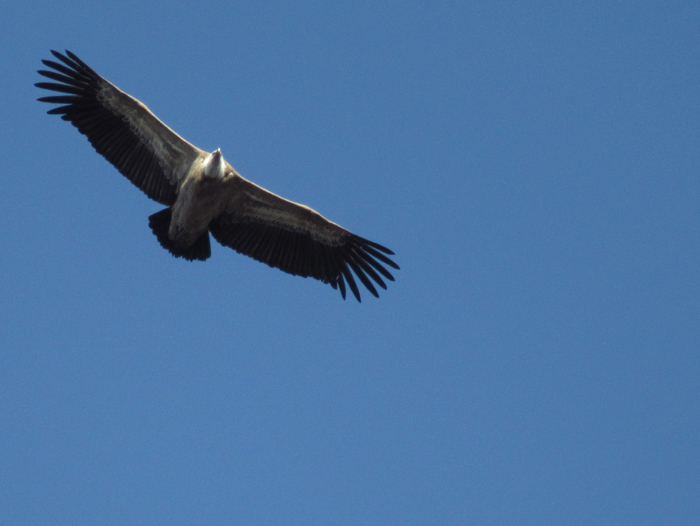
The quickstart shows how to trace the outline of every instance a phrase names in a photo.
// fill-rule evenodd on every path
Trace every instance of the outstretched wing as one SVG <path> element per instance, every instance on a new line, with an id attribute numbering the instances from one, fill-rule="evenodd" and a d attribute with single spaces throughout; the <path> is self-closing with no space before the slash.
<path id="1" fill-rule="evenodd" d="M 386 285 L 381 276 L 390 281 L 395 280 L 385 266 L 399 269 L 398 265 L 386 256 L 395 254 L 385 247 L 356 235 L 328 220 L 310 208 L 284 199 L 240 177 L 237 183 L 237 188 L 226 212 L 210 222 L 209 230 L 218 242 L 250 257 L 291 274 L 314 278 L 341 290 L 342 298 L 346 297 L 346 282 L 359 302 L 360 295 L 353 273 L 374 296 L 379 296 L 373 282 L 386 290 Z"/>
<path id="2" fill-rule="evenodd" d="M 86 135 L 92 146 L 133 183 L 154 200 L 165 205 L 172 205 L 177 197 L 178 183 L 186 177 L 190 167 L 201 151 L 182 138 L 162 122 L 142 103 L 124 92 L 96 73 L 74 54 L 66 50 L 66 56 L 52 50 L 51 52 L 62 64 L 48 60 L 41 61 L 52 70 L 39 70 L 38 74 L 58 82 L 41 82 L 34 84 L 41 88 L 61 93 L 66 95 L 42 97 L 38 101 L 61 104 L 47 113 L 61 115 L 63 120 L 71 122 L 82 134 Z"/>

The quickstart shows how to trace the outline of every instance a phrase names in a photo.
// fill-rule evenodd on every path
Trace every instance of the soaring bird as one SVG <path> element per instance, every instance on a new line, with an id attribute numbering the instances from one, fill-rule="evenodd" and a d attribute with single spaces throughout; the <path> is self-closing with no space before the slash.
<path id="1" fill-rule="evenodd" d="M 41 60 L 50 70 L 39 70 L 38 74 L 57 82 L 38 82 L 36 86 L 63 95 L 42 97 L 38 101 L 60 104 L 46 113 L 59 115 L 85 135 L 96 151 L 149 197 L 167 207 L 149 217 L 149 225 L 161 245 L 175 257 L 204 261 L 211 256 L 209 233 L 221 244 L 289 274 L 314 278 L 330 285 L 346 298 L 346 282 L 359 303 L 361 297 L 353 273 L 374 296 L 378 297 L 374 282 L 386 290 L 385 280 L 395 281 L 386 267 L 400 268 L 389 256 L 395 254 L 386 247 L 359 236 L 330 221 L 309 207 L 287 200 L 243 178 L 224 158 L 219 148 L 210 153 L 196 147 L 181 137 L 161 121 L 142 103 L 99 75 L 74 54 L 66 50 L 65 55 L 52 50 L 52 55 L 60 61 Z"/>

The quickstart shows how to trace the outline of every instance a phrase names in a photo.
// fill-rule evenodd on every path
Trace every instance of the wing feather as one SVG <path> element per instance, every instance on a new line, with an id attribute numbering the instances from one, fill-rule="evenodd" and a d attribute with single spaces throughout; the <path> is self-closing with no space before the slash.
<path id="1" fill-rule="evenodd" d="M 209 228 L 215 239 L 223 245 L 290 274 L 317 279 L 339 289 L 344 299 L 346 294 L 346 283 L 357 300 L 361 300 L 355 275 L 371 294 L 379 296 L 374 283 L 386 290 L 386 285 L 379 273 L 389 280 L 395 280 L 383 264 L 398 269 L 398 265 L 382 253 L 393 255 L 392 251 L 383 246 L 360 237 L 328 220 L 310 208 L 282 198 L 238 176 L 236 191 L 226 211 L 210 223 Z"/>
<path id="2" fill-rule="evenodd" d="M 39 101 L 63 105 L 49 110 L 49 114 L 61 115 L 63 120 L 71 122 L 80 132 L 86 136 L 93 147 L 134 184 L 151 198 L 165 205 L 172 205 L 177 197 L 178 185 L 186 176 L 190 167 L 201 151 L 182 138 L 162 122 L 142 103 L 121 90 L 99 75 L 71 52 L 66 51 L 66 55 L 50 51 L 61 63 L 43 59 L 43 64 L 53 70 L 39 70 L 39 74 L 56 82 L 37 82 L 36 87 L 68 95 L 41 97 Z"/>

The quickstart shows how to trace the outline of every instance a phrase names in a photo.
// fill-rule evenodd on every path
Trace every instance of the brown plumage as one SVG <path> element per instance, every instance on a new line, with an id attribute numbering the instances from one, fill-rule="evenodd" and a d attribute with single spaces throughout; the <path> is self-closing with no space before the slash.
<path id="1" fill-rule="evenodd" d="M 325 218 L 310 208 L 284 199 L 243 178 L 223 157 L 219 150 L 209 153 L 193 146 L 164 124 L 142 103 L 121 90 L 95 72 L 71 52 L 61 53 L 50 51 L 61 63 L 43 59 L 43 64 L 53 70 L 40 70 L 39 74 L 57 82 L 39 82 L 35 86 L 64 94 L 39 98 L 39 101 L 61 104 L 47 112 L 72 123 L 107 160 L 147 195 L 167 208 L 149 217 L 149 225 L 162 246 L 175 256 L 191 260 L 207 260 L 211 255 L 209 233 L 221 244 L 290 274 L 315 278 L 336 288 L 346 297 L 346 282 L 359 302 L 360 295 L 354 276 L 374 295 L 378 297 L 374 282 L 386 290 L 384 279 L 395 281 L 386 267 L 399 268 L 388 256 L 395 254 L 385 247 L 356 235 Z"/>

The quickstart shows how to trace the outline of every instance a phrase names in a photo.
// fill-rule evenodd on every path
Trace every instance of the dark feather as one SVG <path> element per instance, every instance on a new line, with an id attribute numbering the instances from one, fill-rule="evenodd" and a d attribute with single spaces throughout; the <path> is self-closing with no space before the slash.
<path id="1" fill-rule="evenodd" d="M 177 189 L 173 174 L 164 166 L 165 162 L 143 138 L 144 129 L 140 135 L 118 110 L 104 103 L 103 95 L 108 91 L 116 96 L 120 96 L 135 106 L 141 103 L 122 92 L 96 73 L 76 56 L 67 50 L 65 55 L 52 50 L 53 55 L 64 64 L 46 60 L 42 63 L 56 71 L 40 70 L 38 74 L 61 83 L 41 82 L 34 84 L 39 88 L 71 95 L 43 97 L 38 101 L 64 105 L 52 109 L 47 113 L 61 115 L 63 120 L 71 122 L 82 134 L 86 135 L 92 146 L 125 176 L 154 200 L 166 205 L 172 205 L 177 197 Z M 165 128 L 143 105 L 143 112 L 148 112 L 152 118 Z"/>
<path id="2" fill-rule="evenodd" d="M 360 294 L 353 272 L 370 293 L 378 297 L 378 292 L 372 280 L 385 290 L 387 286 L 375 270 L 379 270 L 386 278 L 393 281 L 393 277 L 384 267 L 368 254 L 369 249 L 376 252 L 375 248 L 391 252 L 380 245 L 375 244 L 346 231 L 343 240 L 335 247 L 314 239 L 306 232 L 296 232 L 283 226 L 256 223 L 247 218 L 240 218 L 233 214 L 224 214 L 210 222 L 210 231 L 218 242 L 268 265 L 294 275 L 314 278 L 340 289 L 341 295 L 345 298 L 345 282 L 359 302 Z M 399 267 L 387 257 L 382 255 L 394 269 Z"/>

